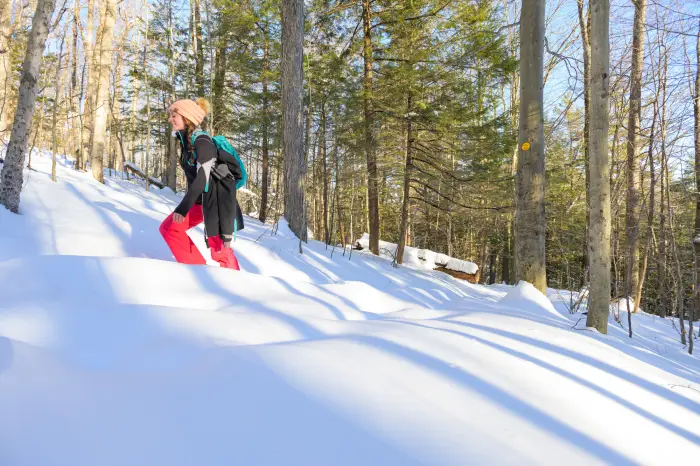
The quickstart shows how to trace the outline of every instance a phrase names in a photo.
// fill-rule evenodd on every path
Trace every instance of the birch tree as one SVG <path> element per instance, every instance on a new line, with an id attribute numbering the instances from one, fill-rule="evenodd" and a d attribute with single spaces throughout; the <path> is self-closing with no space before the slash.
<path id="1" fill-rule="evenodd" d="M 97 84 L 94 113 L 93 134 L 91 152 L 91 169 L 93 177 L 103 184 L 103 161 L 105 150 L 107 119 L 110 109 L 109 87 L 110 79 L 110 70 L 112 63 L 113 41 L 113 35 L 116 18 L 116 0 L 105 0 L 101 24 L 101 32 L 99 42 L 99 54 L 97 58 L 95 67 Z"/>
<path id="2" fill-rule="evenodd" d="M 15 114 L 11 135 L 0 179 L 0 202 L 12 212 L 18 213 L 23 179 L 23 169 L 30 131 L 30 127 L 35 108 L 38 85 L 39 74 L 43 60 L 44 49 L 49 32 L 49 25 L 55 5 L 53 0 L 38 0 L 36 10 L 32 20 L 32 24 L 22 69 L 17 108 Z"/>

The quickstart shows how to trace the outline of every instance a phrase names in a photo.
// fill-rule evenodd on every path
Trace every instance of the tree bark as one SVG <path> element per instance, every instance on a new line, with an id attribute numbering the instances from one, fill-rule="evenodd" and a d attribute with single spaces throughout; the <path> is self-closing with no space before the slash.
<path id="1" fill-rule="evenodd" d="M 507 219 L 507 235 L 504 248 L 504 252 L 502 255 L 502 281 L 506 284 L 511 284 L 510 272 L 511 254 L 512 256 L 511 247 L 512 225 L 512 220 Z"/>
<path id="2" fill-rule="evenodd" d="M 695 214 L 693 242 L 694 258 L 694 278 L 693 297 L 689 322 L 689 353 L 692 354 L 693 350 L 694 331 L 693 330 L 693 321 L 695 317 L 695 312 L 700 304 L 700 277 L 698 261 L 700 261 L 700 197 L 696 201 L 696 210 Z M 694 107 L 694 127 L 695 171 L 696 191 L 700 192 L 700 25 L 699 25 L 696 44 L 696 67 L 695 86 L 693 99 Z"/>
<path id="3" fill-rule="evenodd" d="M 148 69 L 147 67 L 150 48 L 149 27 L 149 11 L 147 6 L 146 17 L 146 33 L 144 45 L 142 69 L 146 91 L 147 129 L 145 137 L 145 185 L 146 191 L 149 191 L 149 167 L 151 136 L 151 116 L 150 90 Z"/>
<path id="4" fill-rule="evenodd" d="M 516 178 L 515 240 L 516 264 L 515 271 L 516 281 L 524 280 L 531 283 L 544 294 L 546 288 L 545 245 L 545 235 L 546 223 L 544 199 L 545 171 L 543 97 L 543 60 L 545 17 L 545 0 L 523 0 L 520 25 L 521 54 L 520 58 L 521 94 L 518 143 L 519 147 Z"/>
<path id="5" fill-rule="evenodd" d="M 62 89 L 62 78 L 63 74 L 62 71 L 63 49 L 65 41 L 65 35 L 62 35 L 60 45 L 55 78 L 55 85 L 54 102 L 52 114 L 52 164 L 51 179 L 55 182 L 57 181 L 56 174 L 56 160 L 58 148 L 57 121 L 58 119 L 58 111 L 60 104 L 60 93 Z"/>
<path id="6" fill-rule="evenodd" d="M 101 33 L 99 43 L 99 55 L 96 65 L 97 77 L 97 88 L 94 111 L 93 142 L 91 153 L 91 169 L 93 177 L 103 184 L 103 161 L 105 150 L 105 144 L 107 121 L 110 106 L 109 99 L 109 93 L 110 71 L 112 63 L 113 43 L 113 35 L 116 18 L 116 0 L 104 0 L 103 16 L 101 20 Z"/>
<path id="7" fill-rule="evenodd" d="M 660 128 L 661 130 L 660 138 L 661 148 L 661 162 L 660 189 L 661 193 L 660 204 L 659 247 L 659 315 L 665 318 L 669 308 L 671 308 L 667 285 L 668 267 L 667 235 L 666 226 L 667 212 L 670 216 L 670 209 L 666 208 L 671 205 L 667 201 L 668 160 L 666 150 L 666 86 L 667 82 L 666 75 L 668 60 L 668 56 L 664 52 L 663 61 L 661 68 L 661 95 L 662 95 Z"/>
<path id="8" fill-rule="evenodd" d="M 168 4 L 168 44 L 169 52 L 168 57 L 169 63 L 170 85 L 170 103 L 175 102 L 177 98 L 175 87 L 175 64 L 177 59 L 176 54 L 176 50 L 174 40 L 174 32 L 173 9 L 172 0 Z M 167 166 L 166 170 L 167 185 L 173 192 L 177 192 L 177 171 L 178 163 L 177 142 L 175 138 L 167 136 Z M 203 77 L 199 77 L 198 80 L 203 80 Z"/>
<path id="9" fill-rule="evenodd" d="M 88 0 L 88 8 L 87 29 L 86 34 L 83 38 L 83 46 L 86 56 L 85 60 L 87 76 L 87 85 L 85 90 L 85 94 L 83 124 L 81 156 L 81 169 L 85 169 L 86 154 L 92 154 L 91 149 L 93 141 L 94 108 L 95 94 L 96 92 L 94 83 L 96 75 L 94 53 L 96 43 L 93 32 L 94 28 L 94 14 L 95 0 Z"/>
<path id="10" fill-rule="evenodd" d="M 195 79 L 198 96 L 202 97 L 205 95 L 204 74 L 204 55 L 202 38 L 201 9 L 200 0 L 191 0 L 194 12 L 194 38 L 193 42 L 195 59 L 196 63 L 195 68 Z"/>
<path id="11" fill-rule="evenodd" d="M 25 57 L 22 68 L 17 107 L 15 114 L 11 135 L 0 178 L 0 202 L 12 212 L 18 213 L 23 179 L 23 167 L 38 88 L 38 78 L 43 59 L 44 48 L 49 31 L 49 24 L 54 8 L 54 0 L 38 0 L 36 10 L 32 20 L 32 26 L 29 36 Z"/>
<path id="12" fill-rule="evenodd" d="M 340 171 L 340 165 L 338 151 L 337 127 L 333 127 L 337 129 L 334 131 L 335 139 L 333 153 L 335 169 L 335 202 L 337 209 L 337 218 L 339 229 L 339 233 L 342 247 L 345 248 L 346 244 L 345 232 L 344 228 L 341 204 L 341 192 Z"/>
<path id="13" fill-rule="evenodd" d="M 330 241 L 329 218 L 329 178 L 327 158 L 327 150 L 326 131 L 327 115 L 325 101 L 321 105 L 320 151 L 323 171 L 322 174 L 323 178 L 322 195 L 322 208 L 324 239 L 327 246 Z"/>
<path id="14" fill-rule="evenodd" d="M 283 115 L 282 137 L 285 180 L 284 215 L 291 229 L 301 241 L 306 241 L 307 234 L 304 193 L 304 184 L 305 172 L 303 138 L 303 48 L 304 24 L 304 4 L 302 0 L 282 0 L 282 7 L 281 92 Z"/>
<path id="15" fill-rule="evenodd" d="M 396 253 L 396 263 L 402 264 L 407 238 L 407 232 L 410 203 L 410 184 L 412 163 L 412 156 L 413 134 L 412 121 L 410 115 L 412 108 L 412 96 L 409 91 L 406 101 L 406 149 L 404 175 L 403 196 L 401 214 L 401 220 L 399 232 L 399 240 Z"/>
<path id="16" fill-rule="evenodd" d="M 606 335 L 608 322 L 610 297 L 610 236 L 611 230 L 610 179 L 608 145 L 609 113 L 609 19 L 610 6 L 609 0 L 591 0 L 591 91 L 590 166 L 590 202 L 589 247 L 591 285 L 587 321 L 587 326 L 596 328 L 600 332 Z"/>
<path id="17" fill-rule="evenodd" d="M 220 133 L 223 127 L 224 89 L 226 73 L 227 51 L 226 35 L 220 31 L 215 61 L 215 66 L 213 92 L 213 108 L 211 124 L 213 133 L 216 134 Z"/>
<path id="18" fill-rule="evenodd" d="M 364 140 L 367 168 L 367 199 L 369 231 L 369 249 L 375 255 L 379 255 L 380 220 L 379 215 L 378 186 L 378 177 L 375 147 L 373 101 L 373 77 L 372 73 L 373 59 L 372 27 L 371 22 L 371 0 L 362 0 L 364 41 L 363 46 L 364 76 L 363 89 L 364 124 L 365 142 Z"/>
<path id="19" fill-rule="evenodd" d="M 269 185 L 269 121 L 268 106 L 269 56 L 269 26 L 267 20 L 264 25 L 263 63 L 262 82 L 263 87 L 262 104 L 263 113 L 262 116 L 262 170 L 261 193 L 261 203 L 259 219 L 264 224 L 267 216 L 267 209 Z"/>
<path id="20" fill-rule="evenodd" d="M 590 127 L 590 85 L 591 81 L 590 68 L 591 53 L 590 36 L 590 1 L 584 16 L 584 9 L 583 0 L 578 0 L 578 8 L 579 24 L 583 48 L 584 82 L 584 152 L 585 174 L 586 202 L 586 206 L 590 206 L 590 143 L 589 139 Z M 581 288 L 589 281 L 585 271 L 589 270 L 588 245 L 588 227 L 590 220 L 590 212 L 588 208 L 586 210 L 586 227 L 584 243 L 584 249 L 582 269 L 582 279 Z"/>
<path id="21" fill-rule="evenodd" d="M 0 143 L 3 141 L 8 119 L 9 109 L 9 103 L 7 98 L 10 87 L 10 80 L 12 72 L 11 56 L 9 48 L 10 44 L 10 33 L 11 7 L 13 2 L 10 0 L 0 0 Z"/>
<path id="22" fill-rule="evenodd" d="M 132 80 L 133 98 L 131 106 L 131 112 L 129 118 L 129 130 L 130 134 L 129 153 L 129 160 L 133 163 L 135 163 L 135 154 L 137 145 L 136 134 L 137 136 L 136 124 L 137 105 L 141 88 L 141 81 L 138 73 L 135 72 Z"/>
<path id="23" fill-rule="evenodd" d="M 76 130 L 78 125 L 76 122 L 79 112 L 79 101 L 76 95 L 78 74 L 77 59 L 78 53 L 77 49 L 78 39 L 78 24 L 80 11 L 78 0 L 74 0 L 74 11 L 72 23 L 71 60 L 71 69 L 69 93 L 70 136 L 69 140 L 70 154 L 76 157 L 74 168 L 79 169 L 78 164 L 79 160 L 77 156 L 79 152 L 82 138 Z M 78 152 L 76 154 L 76 148 L 78 148 Z"/>
<path id="24" fill-rule="evenodd" d="M 650 175 L 650 185 L 649 198 L 647 236 L 643 254 L 639 285 L 637 288 L 637 293 L 634 298 L 634 313 L 638 312 L 639 306 L 641 302 L 643 288 L 646 276 L 648 264 L 648 259 L 653 236 L 653 224 L 655 204 L 655 195 L 656 181 L 653 152 L 655 132 L 655 128 L 657 116 L 657 105 L 655 101 L 652 122 L 648 146 L 648 160 Z"/>
<path id="25" fill-rule="evenodd" d="M 625 297 L 636 296 L 639 283 L 638 239 L 640 214 L 639 209 L 639 161 L 637 155 L 637 136 L 639 129 L 641 114 L 641 92 L 642 68 L 644 57 L 644 26 L 646 11 L 646 0 L 634 0 L 635 8 L 633 34 L 632 65 L 630 89 L 627 147 L 627 187 L 626 222 L 627 276 L 625 282 Z"/>

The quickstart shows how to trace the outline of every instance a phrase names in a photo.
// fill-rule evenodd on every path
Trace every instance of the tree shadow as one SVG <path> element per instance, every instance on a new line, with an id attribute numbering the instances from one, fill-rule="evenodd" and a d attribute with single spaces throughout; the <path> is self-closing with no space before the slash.
<path id="1" fill-rule="evenodd" d="M 700 412 L 700 404 L 661 386 L 652 383 L 636 375 L 607 363 L 586 355 L 534 338 L 495 328 L 482 325 L 459 321 L 454 321 L 450 320 L 449 323 L 455 325 L 483 331 L 487 332 L 518 341 L 536 347 L 563 355 L 606 372 L 611 375 L 631 383 L 684 408 L 688 409 L 692 412 Z M 676 374 L 681 377 L 687 377 L 687 375 L 682 375 Z M 661 370 L 669 370 L 657 366 Z"/>
<path id="2" fill-rule="evenodd" d="M 570 444 L 593 455 L 610 464 L 621 465 L 636 465 L 634 461 L 606 445 L 566 424 L 535 407 L 469 372 L 463 368 L 456 368 L 439 359 L 427 354 L 375 336 L 347 335 L 343 337 L 380 349 L 423 367 L 427 370 L 451 381 L 463 389 L 475 392 L 499 406 L 509 410 L 513 414 Z"/>
<path id="3" fill-rule="evenodd" d="M 538 366 L 551 372 L 557 374 L 609 398 L 613 401 L 621 405 L 676 434 L 683 437 L 696 445 L 700 445 L 700 436 L 674 424 L 654 414 L 614 393 L 579 376 L 538 358 L 469 333 L 438 327 L 433 327 L 413 322 L 403 321 L 397 321 L 398 323 L 451 334 L 467 338 Z"/>
<path id="4" fill-rule="evenodd" d="M 0 375 L 11 367 L 14 359 L 14 353 L 13 344 L 11 340 L 3 336 L 0 336 Z"/>
<path id="5" fill-rule="evenodd" d="M 230 274 L 231 280 L 235 280 L 237 272 L 228 270 L 217 270 L 214 268 L 192 266 L 195 277 L 205 290 L 218 295 L 226 297 L 233 303 L 247 308 L 252 312 L 259 312 L 269 317 L 276 318 L 293 328 L 305 339 L 322 339 L 327 336 L 315 327 L 303 320 L 269 307 L 262 302 L 249 299 L 242 295 L 233 292 L 220 284 L 218 280 L 214 278 L 213 274 L 217 273 Z"/>

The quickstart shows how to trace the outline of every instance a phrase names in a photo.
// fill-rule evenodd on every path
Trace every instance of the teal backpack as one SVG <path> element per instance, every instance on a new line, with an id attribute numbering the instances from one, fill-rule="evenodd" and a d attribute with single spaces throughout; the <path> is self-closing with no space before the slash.
<path id="1" fill-rule="evenodd" d="M 191 143 L 193 148 L 196 138 L 200 135 L 209 135 L 212 139 L 217 149 L 217 161 L 221 163 L 229 163 L 226 159 L 226 155 L 234 157 L 240 168 L 242 174 L 242 178 L 236 182 L 236 191 L 247 184 L 247 173 L 245 169 L 244 164 L 235 149 L 230 143 L 224 135 L 218 135 L 213 137 L 203 130 L 195 130 L 191 137 Z M 234 219 L 234 242 L 236 238 L 237 228 L 237 219 Z M 205 193 L 208 189 L 208 183 L 205 189 Z"/>
<path id="2" fill-rule="evenodd" d="M 205 134 L 210 136 L 217 148 L 218 160 L 225 163 L 226 161 L 222 153 L 223 152 L 234 157 L 240 167 L 242 174 L 242 178 L 236 184 L 236 189 L 239 189 L 247 184 L 247 174 L 244 165 L 237 152 L 224 135 L 219 135 L 212 137 L 206 132 L 201 130 L 195 130 L 192 135 L 191 140 L 192 147 L 194 147 L 194 142 L 199 135 Z"/>

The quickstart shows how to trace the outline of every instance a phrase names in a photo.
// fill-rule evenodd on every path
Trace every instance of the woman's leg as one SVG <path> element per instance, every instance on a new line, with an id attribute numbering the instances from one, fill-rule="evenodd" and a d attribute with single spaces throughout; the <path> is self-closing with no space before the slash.
<path id="1" fill-rule="evenodd" d="M 221 267 L 227 268 L 235 270 L 240 270 L 240 268 L 236 257 L 229 243 L 224 243 L 219 236 L 208 238 L 212 257 L 215 261 L 219 262 Z"/>
<path id="2" fill-rule="evenodd" d="M 160 232 L 170 249 L 177 262 L 186 264 L 205 265 L 206 261 L 201 254 L 188 235 L 186 231 L 203 222 L 202 206 L 195 204 L 185 217 L 182 223 L 174 223 L 172 217 L 172 213 L 163 221 L 159 228 Z"/>

